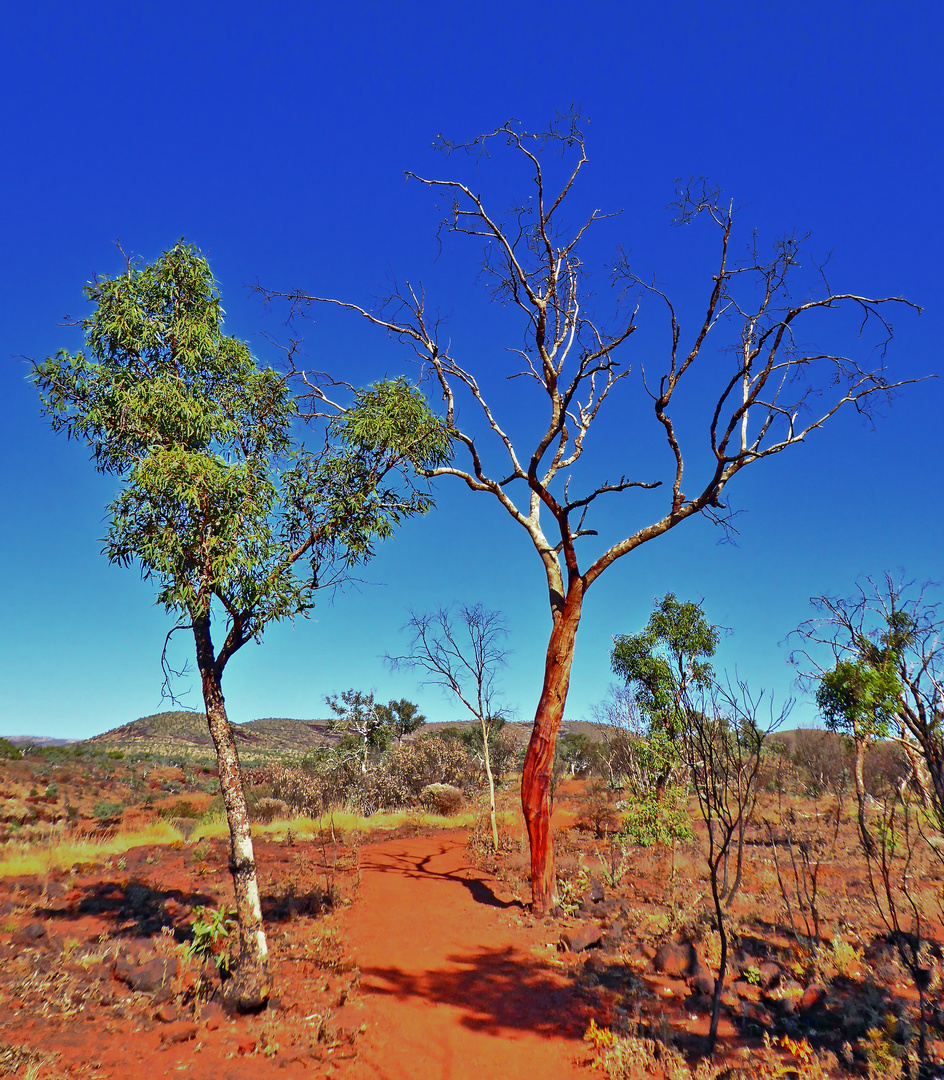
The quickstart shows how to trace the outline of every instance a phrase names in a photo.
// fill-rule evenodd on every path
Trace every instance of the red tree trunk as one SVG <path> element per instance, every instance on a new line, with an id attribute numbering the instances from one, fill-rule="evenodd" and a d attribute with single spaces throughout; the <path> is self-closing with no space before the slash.
<path id="1" fill-rule="evenodd" d="M 551 779 L 558 731 L 563 718 L 572 664 L 576 631 L 579 624 L 584 587 L 579 582 L 569 589 L 562 608 L 554 614 L 554 623 L 546 655 L 544 682 L 524 763 L 521 793 L 522 805 L 529 836 L 531 857 L 532 910 L 539 915 L 547 912 L 556 903 L 556 879 L 553 843 L 550 828 L 551 806 Z"/>

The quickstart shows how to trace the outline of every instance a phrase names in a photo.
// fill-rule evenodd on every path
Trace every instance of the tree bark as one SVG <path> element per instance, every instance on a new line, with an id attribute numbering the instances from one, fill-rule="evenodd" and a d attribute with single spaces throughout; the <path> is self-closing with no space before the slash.
<path id="1" fill-rule="evenodd" d="M 854 777 L 857 805 L 857 817 L 860 836 L 866 856 L 870 858 L 874 857 L 876 850 L 875 844 L 868 826 L 866 807 L 866 791 L 864 777 L 864 759 L 868 743 L 863 739 L 855 739 L 855 748 Z"/>
<path id="2" fill-rule="evenodd" d="M 499 851 L 499 839 L 497 825 L 494 778 L 491 766 L 490 753 L 488 742 L 490 730 L 483 721 L 482 725 L 483 741 L 483 762 L 488 782 L 490 803 L 490 817 L 494 854 Z"/>
<path id="3" fill-rule="evenodd" d="M 230 835 L 229 869 L 232 876 L 239 933 L 239 957 L 234 973 L 224 988 L 224 996 L 231 1005 L 241 1011 L 254 1011 L 265 1006 L 269 995 L 267 964 L 268 951 L 262 916 L 247 804 L 243 790 L 236 744 L 226 712 L 219 674 L 214 663 L 207 663 L 207 649 L 212 654 L 208 627 L 200 627 L 195 619 L 194 631 L 209 730 L 216 749 L 220 783 Z"/>
<path id="4" fill-rule="evenodd" d="M 554 614 L 554 622 L 546 656 L 544 681 L 524 764 L 521 793 L 522 805 L 528 831 L 531 854 L 532 909 L 535 914 L 544 915 L 556 903 L 556 879 L 553 843 L 550 829 L 551 807 L 551 778 L 558 731 L 563 718 L 572 664 L 575 638 L 580 618 L 583 596 L 583 584 L 579 580 L 569 588 L 562 605 Z"/>

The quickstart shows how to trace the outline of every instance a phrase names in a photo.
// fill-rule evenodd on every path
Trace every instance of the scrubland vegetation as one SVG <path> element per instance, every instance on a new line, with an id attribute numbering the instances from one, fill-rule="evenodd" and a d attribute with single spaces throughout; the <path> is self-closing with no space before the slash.
<path id="1" fill-rule="evenodd" d="M 620 687 L 608 702 L 610 724 L 581 725 L 561 736 L 554 773 L 559 894 L 549 923 L 521 914 L 523 925 L 559 936 L 558 964 L 599 1004 L 598 1020 L 587 1033 L 585 1056 L 610 1076 L 719 1077 L 740 1066 L 762 1076 L 932 1076 L 944 1045 L 939 908 L 944 882 L 931 816 L 912 798 L 904 821 L 899 796 L 911 773 L 907 756 L 893 740 L 874 740 L 862 757 L 867 819 L 883 848 L 880 860 L 865 859 L 858 835 L 855 745 L 828 730 L 777 730 L 761 741 L 741 823 L 712 869 L 709 857 L 718 850 L 717 821 L 699 809 L 697 765 L 682 753 L 672 762 Z M 99 906 L 106 914 L 98 952 L 116 954 L 94 962 L 78 940 L 55 960 L 62 978 L 80 988 L 89 965 L 114 972 L 128 920 L 180 964 L 172 999 L 175 1017 L 197 1017 L 216 1000 L 230 945 L 227 890 L 220 888 L 227 832 L 214 769 L 201 745 L 179 741 L 176 755 L 148 753 L 130 724 L 116 740 L 10 754 L 0 765 L 4 797 L 0 899 L 7 941 L 56 911 L 63 924 Z M 366 754 L 351 731 L 301 757 L 272 760 L 267 747 L 244 767 L 243 778 L 264 883 L 270 868 L 277 875 L 262 895 L 267 924 L 325 927 L 326 914 L 356 893 L 358 850 L 374 836 L 445 827 L 466 828 L 470 858 L 498 878 L 511 901 L 527 902 L 529 874 L 528 846 L 516 794 L 523 742 L 503 729 L 495 732 L 491 760 L 498 786 L 499 850 L 492 845 L 485 777 L 475 723 L 397 740 L 377 737 Z M 286 856 L 308 866 L 310 888 L 304 892 L 282 865 Z M 699 1065 L 716 999 L 718 1052 Z M 325 1043 L 313 1039 L 316 1054 L 349 1038 L 331 1027 L 325 1005 Z M 172 865 L 179 884 L 170 894 L 147 877 Z M 22 996 L 21 979 L 0 981 L 0 1016 L 13 993 Z M 18 949 L 22 958 L 43 959 L 45 935 Z M 174 722 L 166 717 L 144 724 L 174 735 Z M 142 911 L 133 907 L 136 888 L 148 898 Z M 97 901 L 108 888 L 118 889 L 113 903 Z M 712 901 L 713 874 L 723 919 Z"/>

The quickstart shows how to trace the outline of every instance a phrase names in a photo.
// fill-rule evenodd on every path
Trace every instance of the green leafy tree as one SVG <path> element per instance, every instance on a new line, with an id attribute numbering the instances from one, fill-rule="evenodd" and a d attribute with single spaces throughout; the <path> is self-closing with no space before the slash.
<path id="1" fill-rule="evenodd" d="M 342 736 L 340 749 L 356 757 L 362 774 L 368 773 L 371 752 L 380 753 L 388 747 L 392 733 L 384 712 L 385 707 L 375 702 L 373 693 L 349 689 L 338 695 L 327 695 L 324 700 L 335 715 L 328 729 Z"/>
<path id="2" fill-rule="evenodd" d="M 405 699 L 391 700 L 385 705 L 378 705 L 377 708 L 383 722 L 392 737 L 400 745 L 404 737 L 415 732 L 426 723 L 426 716 L 421 714 L 417 705 Z"/>
<path id="3" fill-rule="evenodd" d="M 686 721 L 685 702 L 690 692 L 710 690 L 715 674 L 709 660 L 714 655 L 719 639 L 719 629 L 708 622 L 700 606 L 692 602 L 679 602 L 671 591 L 658 602 L 644 630 L 636 635 L 617 635 L 614 639 L 611 661 L 613 671 L 633 689 L 635 701 L 648 727 L 648 743 L 646 749 L 647 771 L 656 778 L 657 795 L 660 799 L 672 770 L 679 761 L 678 740 L 685 732 Z"/>
<path id="4" fill-rule="evenodd" d="M 297 405 L 283 375 L 256 362 L 245 343 L 224 333 L 221 300 L 205 258 L 182 240 L 149 266 L 130 261 L 117 277 L 97 279 L 84 290 L 95 311 L 82 322 L 87 348 L 73 355 L 64 350 L 33 367 L 33 377 L 53 428 L 88 443 L 97 469 L 118 479 L 118 494 L 111 506 L 104 552 L 111 563 L 139 566 L 144 579 L 155 583 L 159 602 L 193 637 L 209 729 L 216 749 L 231 841 L 230 858 L 239 928 L 239 961 L 227 988 L 238 1008 L 257 1008 L 267 999 L 267 945 L 262 923 L 254 857 L 236 747 L 224 704 L 222 677 L 229 660 L 247 642 L 260 639 L 268 624 L 308 612 L 318 587 L 339 583 L 347 566 L 372 555 L 374 541 L 390 535 L 402 517 L 429 509 L 430 496 L 407 481 L 394 483 L 403 469 L 429 468 L 448 459 L 449 437 L 417 392 L 401 379 L 354 392 L 352 406 L 334 410 L 317 454 L 296 441 Z"/>
<path id="5" fill-rule="evenodd" d="M 806 673 L 815 688 L 815 699 L 828 729 L 845 735 L 855 747 L 854 775 L 860 836 L 867 855 L 874 856 L 878 850 L 868 825 L 866 807 L 865 757 L 875 740 L 898 738 L 909 757 L 913 777 L 926 804 L 936 809 L 943 804 L 931 773 L 943 775 L 940 730 L 942 711 L 937 669 L 941 655 L 937 644 L 939 625 L 934 607 L 924 604 L 922 598 L 907 599 L 904 588 L 887 578 L 882 586 L 871 581 L 849 600 L 818 596 L 813 602 L 825 617 L 802 624 L 798 632 L 810 641 L 829 645 L 832 665 L 813 664 L 814 670 Z M 797 663 L 799 656 L 812 661 L 811 653 L 804 651 L 791 658 Z"/>

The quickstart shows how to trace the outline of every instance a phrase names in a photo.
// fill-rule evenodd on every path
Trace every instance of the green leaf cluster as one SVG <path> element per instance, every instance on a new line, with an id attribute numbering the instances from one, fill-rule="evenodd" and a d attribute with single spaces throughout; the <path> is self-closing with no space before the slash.
<path id="1" fill-rule="evenodd" d="M 635 700 L 652 731 L 663 731 L 671 737 L 677 734 L 682 700 L 689 689 L 709 690 L 715 676 L 709 658 L 713 656 L 719 640 L 719 629 L 708 622 L 700 606 L 692 602 L 679 602 L 671 591 L 658 601 L 643 631 L 635 635 L 617 635 L 614 639 L 611 661 L 613 671 L 633 687 Z"/>
<path id="2" fill-rule="evenodd" d="M 197 250 L 181 241 L 150 265 L 127 264 L 126 273 L 92 282 L 84 290 L 95 311 L 82 322 L 87 348 L 71 356 L 66 350 L 34 366 L 33 376 L 52 427 L 87 443 L 99 470 L 119 478 L 119 493 L 111 505 L 104 552 L 112 563 L 139 565 L 144 578 L 157 582 L 159 603 L 184 621 L 207 620 L 214 607 L 221 609 L 230 628 L 221 662 L 247 640 L 259 637 L 268 622 L 307 612 L 317 586 L 336 581 L 344 568 L 373 555 L 375 542 L 389 536 L 404 517 L 429 510 L 431 496 L 413 480 L 450 457 L 449 431 L 405 378 L 386 380 L 355 393 L 352 405 L 329 422 L 324 445 L 314 454 L 296 438 L 297 406 L 284 376 L 256 361 L 245 343 L 224 333 L 221 299 L 207 263 Z"/>
<path id="3" fill-rule="evenodd" d="M 917 628 L 914 615 L 893 605 L 883 612 L 883 627 L 869 634 L 861 630 L 853 633 L 848 656 L 838 658 L 834 667 L 822 673 L 816 692 L 816 703 L 830 730 L 841 732 L 855 739 L 886 738 L 900 709 L 904 688 L 900 673 L 903 655 L 915 639 Z"/>

